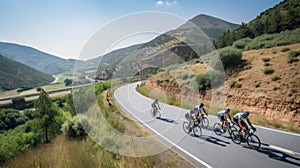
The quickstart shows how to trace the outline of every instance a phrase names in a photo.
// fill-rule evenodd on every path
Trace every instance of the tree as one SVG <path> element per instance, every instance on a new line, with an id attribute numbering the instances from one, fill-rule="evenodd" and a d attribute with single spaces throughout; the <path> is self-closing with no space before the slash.
<path id="1" fill-rule="evenodd" d="M 66 103 L 65 108 L 69 113 L 70 111 L 71 116 L 75 116 L 76 114 L 75 108 L 74 104 L 73 97 L 72 93 L 71 93 L 67 95 L 66 98 Z"/>
<path id="2" fill-rule="evenodd" d="M 12 100 L 13 108 L 15 109 L 22 110 L 26 108 L 26 103 L 27 105 L 25 98 L 23 97 L 16 97 L 18 98 L 13 98 Z"/>
<path id="3" fill-rule="evenodd" d="M 73 80 L 71 79 L 66 79 L 64 80 L 65 86 L 70 86 L 73 82 Z"/>
<path id="4" fill-rule="evenodd" d="M 44 131 L 45 139 L 46 142 L 49 142 L 49 129 L 55 122 L 55 116 L 59 115 L 58 114 L 58 113 L 54 107 L 50 98 L 48 94 L 42 88 L 42 90 L 39 97 L 35 102 L 34 104 L 35 110 L 33 114 L 36 121 L 36 126 L 40 127 Z"/>

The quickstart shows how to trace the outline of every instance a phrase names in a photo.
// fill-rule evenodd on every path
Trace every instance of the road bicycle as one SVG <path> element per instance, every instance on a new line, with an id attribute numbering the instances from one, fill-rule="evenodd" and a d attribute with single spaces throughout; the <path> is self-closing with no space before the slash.
<path id="1" fill-rule="evenodd" d="M 197 120 L 200 124 L 202 127 L 207 128 L 209 125 L 209 121 L 207 117 L 208 116 L 203 115 L 205 114 L 200 114 Z"/>
<path id="2" fill-rule="evenodd" d="M 184 133 L 185 131 L 188 135 L 191 131 L 192 130 L 195 136 L 200 137 L 201 137 L 202 133 L 202 130 L 200 126 L 200 123 L 196 120 L 197 121 L 193 122 L 192 126 L 188 127 L 189 123 L 188 121 L 183 122 L 183 127 Z"/>
<path id="3" fill-rule="evenodd" d="M 257 150 L 260 148 L 261 144 L 261 142 L 258 136 L 253 133 L 257 130 L 252 128 L 248 131 L 241 130 L 241 131 L 239 134 L 237 130 L 232 131 L 231 134 L 231 138 L 233 142 L 237 144 L 241 144 L 243 141 L 244 143 L 246 142 L 250 148 Z"/>
<path id="4" fill-rule="evenodd" d="M 157 108 L 152 108 L 150 111 L 151 116 L 155 118 L 160 118 L 161 117 L 161 113 L 159 109 Z"/>
<path id="5" fill-rule="evenodd" d="M 231 135 L 232 131 L 236 131 L 237 129 L 232 122 L 231 123 L 229 119 L 228 118 L 228 122 L 227 126 L 224 122 L 223 129 L 221 128 L 221 124 L 219 122 L 214 124 L 213 128 L 215 133 L 218 135 L 221 135 L 226 133 L 227 131 L 231 139 Z"/>

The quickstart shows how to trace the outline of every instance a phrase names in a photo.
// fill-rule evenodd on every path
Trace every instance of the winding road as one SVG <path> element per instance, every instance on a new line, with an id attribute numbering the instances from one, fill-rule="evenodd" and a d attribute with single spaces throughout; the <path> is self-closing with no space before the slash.
<path id="1" fill-rule="evenodd" d="M 258 126 L 256 126 L 257 130 L 256 135 L 258 135 L 262 143 L 261 147 L 258 151 L 248 148 L 247 144 L 236 145 L 232 142 L 228 134 L 219 136 L 214 133 L 212 129 L 213 124 L 218 121 L 216 117 L 211 115 L 208 116 L 210 123 L 208 129 L 202 129 L 202 137 L 196 137 L 191 134 L 189 135 L 184 132 L 182 128 L 182 123 L 185 121 L 184 116 L 187 110 L 161 103 L 162 119 L 155 119 L 150 116 L 150 105 L 153 100 L 139 94 L 135 89 L 137 83 L 121 86 L 114 92 L 114 96 L 119 106 L 127 113 L 138 122 L 141 123 L 161 140 L 186 158 L 197 167 L 215 167 L 219 168 L 228 167 L 241 167 L 245 168 L 262 167 L 266 168 L 299 167 L 300 165 L 300 135 L 276 130 Z"/>

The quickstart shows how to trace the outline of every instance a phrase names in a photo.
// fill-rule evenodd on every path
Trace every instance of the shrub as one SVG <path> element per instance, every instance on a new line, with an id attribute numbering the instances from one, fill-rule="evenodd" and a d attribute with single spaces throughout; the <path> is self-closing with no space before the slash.
<path id="1" fill-rule="evenodd" d="M 277 76 L 273 76 L 275 77 L 272 77 L 272 81 L 276 81 L 281 79 L 281 78 Z"/>
<path id="2" fill-rule="evenodd" d="M 290 50 L 290 48 L 285 47 L 281 49 L 281 52 L 286 52 Z"/>
<path id="3" fill-rule="evenodd" d="M 274 69 L 270 68 L 266 67 L 268 68 L 266 68 L 263 70 L 264 74 L 270 74 L 274 73 Z"/>
<path id="4" fill-rule="evenodd" d="M 231 81 L 230 86 L 230 88 L 241 88 L 242 85 L 236 81 Z"/>
<path id="5" fill-rule="evenodd" d="M 291 51 L 290 53 L 289 51 L 289 56 L 294 57 L 298 57 L 300 55 L 300 51 Z"/>
<path id="6" fill-rule="evenodd" d="M 263 66 L 270 66 L 271 64 L 267 62 L 263 64 L 265 65 Z"/>
<path id="7" fill-rule="evenodd" d="M 65 135 L 72 138 L 82 138 L 86 136 L 87 135 L 86 131 L 88 132 L 90 130 L 90 126 L 87 121 L 86 119 L 80 118 L 78 116 L 74 116 L 72 119 L 68 120 L 66 120 L 62 126 L 61 130 L 63 133 Z M 86 129 L 88 130 L 85 130 Z"/>
<path id="8" fill-rule="evenodd" d="M 300 55 L 300 51 L 291 51 L 290 53 L 289 51 L 288 61 L 286 62 L 291 63 L 296 62 L 299 60 L 295 57 L 298 57 Z"/>
<path id="9" fill-rule="evenodd" d="M 210 82 L 209 75 L 207 74 L 200 74 L 196 76 L 196 79 L 199 91 L 200 90 L 206 90 L 210 88 Z"/>
<path id="10" fill-rule="evenodd" d="M 219 62 L 216 56 L 211 63 L 213 68 L 217 70 L 221 67 L 220 63 L 222 63 L 225 70 L 226 69 L 233 69 L 237 67 L 240 63 L 241 62 L 242 54 L 241 50 L 231 47 L 226 47 L 218 50 L 220 58 L 222 62 Z"/>
<path id="11" fill-rule="evenodd" d="M 256 83 L 255 84 L 254 86 L 257 88 L 260 87 L 260 83 L 258 82 Z"/>
<path id="12" fill-rule="evenodd" d="M 270 58 L 262 58 L 262 61 L 265 62 L 269 62 L 270 60 Z"/>
<path id="13" fill-rule="evenodd" d="M 248 44 L 253 40 L 250 38 L 243 38 L 245 39 L 241 39 L 234 42 L 232 46 L 238 49 L 244 49 L 247 44 Z"/>

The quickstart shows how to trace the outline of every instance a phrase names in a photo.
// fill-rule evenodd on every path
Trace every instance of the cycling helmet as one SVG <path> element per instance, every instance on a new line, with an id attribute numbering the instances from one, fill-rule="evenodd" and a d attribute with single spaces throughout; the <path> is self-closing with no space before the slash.
<path id="1" fill-rule="evenodd" d="M 201 103 L 199 104 L 199 108 L 201 108 L 205 106 L 203 105 L 205 104 Z"/>
<path id="2" fill-rule="evenodd" d="M 244 115 L 249 116 L 249 114 L 250 114 L 248 110 L 244 110 L 243 113 Z"/>
<path id="3" fill-rule="evenodd" d="M 227 106 L 225 110 L 228 114 L 230 112 L 230 108 L 228 107 Z"/>

